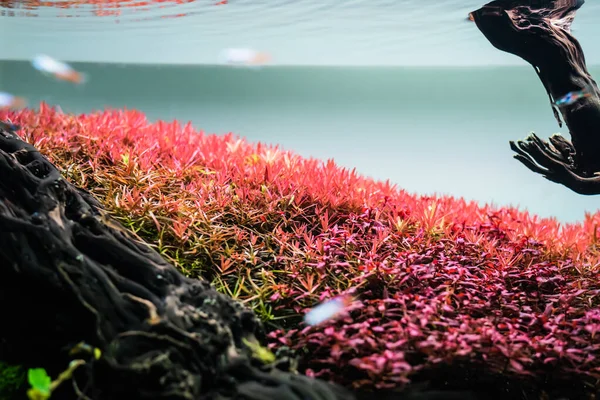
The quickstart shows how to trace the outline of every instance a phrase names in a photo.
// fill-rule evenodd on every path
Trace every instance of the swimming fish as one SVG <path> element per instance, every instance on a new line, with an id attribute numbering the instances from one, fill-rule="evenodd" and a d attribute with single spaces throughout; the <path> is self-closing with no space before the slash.
<path id="1" fill-rule="evenodd" d="M 351 296 L 343 295 L 327 301 L 318 305 L 305 314 L 304 320 L 307 324 L 312 326 L 320 324 L 325 321 L 335 317 L 351 304 L 353 300 Z"/>
<path id="2" fill-rule="evenodd" d="M 18 125 L 10 123 L 10 121 L 8 122 L 0 121 L 0 129 L 2 130 L 15 132 L 21 129 L 22 128 Z"/>
<path id="3" fill-rule="evenodd" d="M 27 103 L 24 98 L 18 97 L 6 92 L 0 92 L 0 110 L 12 109 L 16 109 L 25 107 Z"/>
<path id="4" fill-rule="evenodd" d="M 222 51 L 219 56 L 220 61 L 227 64 L 232 65 L 259 66 L 270 62 L 271 56 L 267 53 L 247 48 L 230 48 Z"/>
<path id="5" fill-rule="evenodd" d="M 578 91 L 573 91 L 568 93 L 554 102 L 558 106 L 564 106 L 569 105 L 574 103 L 581 98 L 590 97 L 592 94 L 589 88 L 585 88 Z"/>
<path id="6" fill-rule="evenodd" d="M 77 71 L 67 64 L 56 60 L 53 58 L 43 54 L 35 57 L 32 61 L 33 67 L 45 74 L 49 74 L 60 80 L 67 81 L 78 84 L 83 83 L 87 81 L 87 75 Z"/>

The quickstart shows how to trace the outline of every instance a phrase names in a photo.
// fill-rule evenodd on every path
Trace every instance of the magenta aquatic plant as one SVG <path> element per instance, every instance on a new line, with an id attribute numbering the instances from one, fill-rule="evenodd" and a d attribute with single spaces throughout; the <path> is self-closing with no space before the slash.
<path id="1" fill-rule="evenodd" d="M 538 382 L 570 380 L 592 386 L 600 377 L 600 327 L 597 228 L 600 215 L 588 215 L 581 224 L 562 225 L 553 219 L 541 219 L 512 208 L 496 208 L 449 197 L 411 195 L 386 182 L 378 182 L 337 166 L 333 161 L 323 162 L 261 144 L 251 144 L 230 134 L 222 136 L 208 135 L 177 123 L 150 123 L 137 111 L 107 111 L 77 116 L 63 114 L 43 104 L 39 111 L 0 112 L 0 116 L 22 126 L 21 135 L 55 163 L 69 180 L 93 193 L 117 219 L 150 243 L 187 275 L 209 279 L 219 290 L 251 306 L 269 327 L 270 349 L 289 348 L 299 356 L 301 372 L 360 388 L 397 388 L 428 376 L 442 368 L 474 371 L 480 374 Z M 358 299 L 337 319 L 314 326 L 304 326 L 303 315 L 318 303 L 342 294 L 350 294 Z"/>

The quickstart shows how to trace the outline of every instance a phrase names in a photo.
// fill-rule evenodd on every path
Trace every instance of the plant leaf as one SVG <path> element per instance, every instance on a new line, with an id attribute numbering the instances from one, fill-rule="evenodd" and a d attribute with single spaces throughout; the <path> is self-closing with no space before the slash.
<path id="1" fill-rule="evenodd" d="M 28 381 L 31 386 L 35 389 L 39 391 L 44 394 L 50 394 L 51 378 L 47 374 L 44 368 L 33 368 L 28 370 Z"/>

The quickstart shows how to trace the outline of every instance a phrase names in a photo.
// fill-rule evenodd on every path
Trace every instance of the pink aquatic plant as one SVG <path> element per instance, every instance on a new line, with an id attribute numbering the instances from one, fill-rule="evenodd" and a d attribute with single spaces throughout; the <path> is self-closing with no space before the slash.
<path id="1" fill-rule="evenodd" d="M 250 143 L 231 134 L 215 136 L 178 123 L 149 122 L 140 111 L 110 110 L 83 115 L 68 115 L 42 104 L 40 110 L 2 111 L 0 117 L 22 126 L 20 134 L 60 167 L 68 179 L 92 192 L 118 218 L 188 275 L 209 279 L 219 290 L 251 306 L 267 324 L 271 349 L 287 346 L 300 357 L 300 371 L 356 387 L 396 388 L 429 377 L 441 368 L 455 372 L 474 371 L 478 374 L 536 382 L 576 381 L 581 388 L 600 379 L 600 286 L 597 230 L 600 214 L 587 214 L 582 224 L 560 224 L 554 219 L 543 219 L 512 208 L 498 208 L 443 196 L 417 196 L 400 190 L 389 182 L 374 181 L 328 161 L 311 160 L 273 146 Z M 359 300 L 340 318 L 309 327 L 302 322 L 303 315 L 317 304 L 353 289 Z"/>

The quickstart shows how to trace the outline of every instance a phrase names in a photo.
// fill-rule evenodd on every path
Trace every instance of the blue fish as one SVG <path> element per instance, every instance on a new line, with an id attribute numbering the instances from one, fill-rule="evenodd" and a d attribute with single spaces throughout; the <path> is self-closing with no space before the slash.
<path id="1" fill-rule="evenodd" d="M 571 105 L 580 99 L 588 97 L 591 97 L 592 93 L 588 87 L 578 91 L 573 91 L 568 93 L 554 102 L 558 107 L 562 106 Z"/>
<path id="2" fill-rule="evenodd" d="M 14 132 L 20 130 L 21 128 L 20 126 L 15 124 L 9 123 L 2 121 L 0 121 L 0 129 L 7 131 L 11 131 Z"/>

